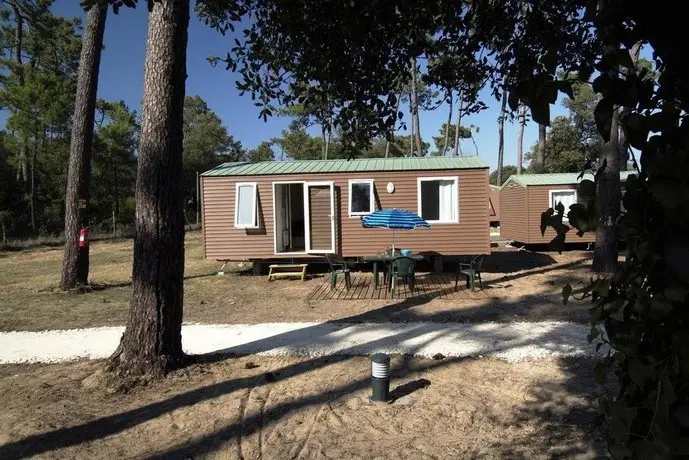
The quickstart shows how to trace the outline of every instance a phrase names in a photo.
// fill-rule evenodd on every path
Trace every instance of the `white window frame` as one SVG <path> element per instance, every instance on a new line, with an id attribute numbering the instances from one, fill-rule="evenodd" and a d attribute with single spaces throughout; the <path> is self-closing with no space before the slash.
<path id="1" fill-rule="evenodd" d="M 258 228 L 258 191 L 257 182 L 237 182 L 235 190 L 235 204 L 234 208 L 235 213 L 234 220 L 234 224 L 235 228 L 239 228 L 252 229 Z M 252 186 L 254 190 L 253 197 L 253 202 L 252 206 L 253 212 L 253 222 L 251 225 L 247 225 L 239 224 L 238 220 L 239 212 L 239 189 L 243 186 Z"/>
<path id="2" fill-rule="evenodd" d="M 573 193 L 574 197 L 573 204 L 578 203 L 578 194 L 576 189 L 550 189 L 549 192 L 549 207 L 555 209 L 553 205 L 553 195 L 557 193 Z M 569 221 L 567 214 L 570 210 L 566 208 L 563 215 L 562 222 L 567 224 Z"/>
<path id="3" fill-rule="evenodd" d="M 422 201 L 421 186 L 422 182 L 435 181 L 453 181 L 456 192 L 454 197 L 455 213 L 455 219 L 451 220 L 425 220 L 430 224 L 455 224 L 459 223 L 460 210 L 459 205 L 459 191 L 458 176 L 446 176 L 442 177 L 417 177 L 417 214 L 422 217 Z"/>
<path id="4" fill-rule="evenodd" d="M 302 186 L 302 190 L 304 187 L 305 181 L 272 181 L 273 197 L 273 229 L 274 255 L 302 255 L 307 254 L 306 247 L 304 251 L 288 252 L 277 252 L 277 213 L 276 186 L 279 185 L 285 185 L 298 184 Z M 306 243 L 306 228 L 304 232 L 305 245 Z M 306 219 L 306 210 L 304 210 L 304 219 Z M 304 206 L 305 202 L 302 202 L 302 206 Z"/>
<path id="5" fill-rule="evenodd" d="M 349 217 L 353 217 L 357 218 L 361 216 L 369 215 L 375 211 L 375 198 L 374 179 L 350 179 L 348 182 L 348 213 Z M 353 184 L 368 184 L 370 187 L 370 201 L 369 212 L 352 212 L 352 188 Z"/>
<path id="6" fill-rule="evenodd" d="M 335 195 L 334 181 L 315 181 L 311 182 L 304 182 L 305 234 L 305 245 L 306 253 L 311 254 L 332 254 L 336 252 L 336 235 L 335 218 Z M 313 186 L 328 186 L 330 191 L 330 212 L 329 216 L 331 221 L 331 250 L 323 250 L 313 249 L 311 246 L 311 233 L 310 229 L 311 223 L 311 209 L 309 205 L 309 187 Z"/>

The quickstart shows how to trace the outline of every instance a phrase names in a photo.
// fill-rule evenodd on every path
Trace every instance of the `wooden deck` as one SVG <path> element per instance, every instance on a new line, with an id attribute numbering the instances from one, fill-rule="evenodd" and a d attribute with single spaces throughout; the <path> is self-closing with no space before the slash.
<path id="1" fill-rule="evenodd" d="M 381 284 L 378 289 L 374 289 L 372 273 L 351 273 L 352 284 L 350 289 L 346 290 L 344 276 L 338 276 L 336 289 L 330 290 L 330 277 L 327 273 L 322 283 L 309 294 L 307 300 L 311 301 L 324 300 L 363 300 L 410 299 L 435 298 L 451 300 L 467 300 L 488 298 L 487 293 L 477 287 L 476 291 L 472 292 L 467 289 L 464 278 L 460 279 L 460 283 L 457 292 L 454 288 L 455 280 L 454 275 L 445 273 L 417 273 L 415 289 L 411 292 L 406 284 L 400 283 L 398 292 L 393 293 L 388 290 L 386 286 Z"/>

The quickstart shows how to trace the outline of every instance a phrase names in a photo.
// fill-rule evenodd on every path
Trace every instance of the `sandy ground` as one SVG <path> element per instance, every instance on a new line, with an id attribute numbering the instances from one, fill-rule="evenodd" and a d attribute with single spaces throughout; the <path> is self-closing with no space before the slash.
<path id="1" fill-rule="evenodd" d="M 185 325 L 182 330 L 183 348 L 189 354 L 260 354 L 268 356 L 291 356 L 368 355 L 379 352 L 425 357 L 440 355 L 448 357 L 492 356 L 511 362 L 554 356 L 592 356 L 595 348 L 586 341 L 589 327 L 572 323 L 552 322 L 524 322 L 520 323 L 490 323 L 468 324 L 436 323 L 370 323 L 362 324 L 340 323 L 275 323 L 251 325 Z M 116 349 L 124 329 L 115 327 L 58 331 L 0 333 L 0 363 L 43 362 L 57 362 L 88 358 L 92 359 L 107 358 Z"/>
<path id="2" fill-rule="evenodd" d="M 393 356 L 393 404 L 379 405 L 368 403 L 370 363 L 365 357 L 344 356 L 340 347 L 337 355 L 317 358 L 251 355 L 225 359 L 221 355 L 205 356 L 206 362 L 175 372 L 167 378 L 141 387 L 109 389 L 95 384 L 102 361 L 83 361 L 55 364 L 0 364 L 0 459 L 26 458 L 261 458 L 596 458 L 602 455 L 592 361 L 579 358 L 545 358 L 512 363 L 490 357 L 427 359 L 401 355 Z M 292 323 L 286 330 L 270 331 L 278 340 L 258 334 L 247 342 L 254 348 L 234 348 L 237 353 L 264 352 L 286 345 L 279 340 L 294 339 L 294 323 L 322 323 L 327 325 L 308 326 L 298 334 L 302 344 L 312 341 L 320 346 L 360 347 L 362 329 L 323 344 L 340 326 L 384 328 L 391 322 L 402 328 L 423 322 L 445 323 L 445 330 L 470 330 L 486 322 L 531 322 L 518 334 L 491 333 L 481 336 L 486 347 L 516 349 L 525 335 L 543 345 L 545 336 L 534 333 L 546 321 L 568 321 L 555 337 L 580 340 L 579 330 L 588 319 L 588 302 L 562 305 L 559 294 L 563 283 L 583 281 L 589 276 L 590 252 L 579 251 L 558 254 L 510 250 L 495 251 L 486 262 L 484 280 L 489 298 L 482 301 L 326 301 L 311 304 L 304 299 L 325 280 L 319 275 L 305 282 L 282 280 L 268 284 L 265 277 L 245 276 L 235 263 L 232 274 L 216 276 L 221 263 L 203 260 L 199 234 L 188 234 L 186 244 L 185 283 L 185 322 L 223 324 Z M 79 295 L 58 292 L 61 249 L 0 253 L 0 331 L 30 331 L 124 325 L 129 307 L 132 242 L 102 242 L 92 246 L 91 279 L 98 289 Z M 417 330 L 408 345 L 418 350 L 440 339 L 427 329 L 428 344 Z M 398 331 L 385 339 L 389 345 L 406 344 Z M 12 346 L 30 349 L 33 336 L 28 341 L 12 340 Z M 451 337 L 453 346 L 473 336 Z M 113 328 L 115 341 L 121 329 Z"/>
<path id="3" fill-rule="evenodd" d="M 588 323 L 590 303 L 573 301 L 563 306 L 560 293 L 565 282 L 582 282 L 590 276 L 590 252 L 574 251 L 563 253 L 521 251 L 498 248 L 486 259 L 484 277 L 487 299 L 450 301 L 439 299 L 407 300 L 308 301 L 308 296 L 326 281 L 320 272 L 326 266 L 315 264 L 309 267 L 314 277 L 304 282 L 296 280 L 281 280 L 269 283 L 265 276 L 248 276 L 236 271 L 242 269 L 237 263 L 230 267 L 236 272 L 221 276 L 215 276 L 222 263 L 203 259 L 201 239 L 199 233 L 189 233 L 186 242 L 184 321 L 210 324 L 227 323 L 304 322 L 345 321 L 353 322 L 426 321 L 442 322 L 517 321 L 543 321 L 552 320 Z M 44 249 L 0 254 L 0 331 L 29 331 L 123 325 L 126 321 L 131 295 L 130 281 L 132 262 L 132 241 L 95 243 L 91 249 L 91 279 L 97 289 L 83 294 L 60 293 L 58 287 L 62 251 L 58 249 Z"/>
<path id="4" fill-rule="evenodd" d="M 600 428 L 595 409 L 596 390 L 589 360 L 563 360 L 547 359 L 526 363 L 510 364 L 490 359 L 457 359 L 427 360 L 401 356 L 393 357 L 393 404 L 383 405 L 368 403 L 370 362 L 361 357 L 337 357 L 310 359 L 246 357 L 195 365 L 148 386 L 113 392 L 83 385 L 103 364 L 97 361 L 55 365 L 0 365 L 0 458 L 11 459 L 34 455 L 40 458 L 320 458 L 448 458 L 593 458 L 601 456 Z"/>

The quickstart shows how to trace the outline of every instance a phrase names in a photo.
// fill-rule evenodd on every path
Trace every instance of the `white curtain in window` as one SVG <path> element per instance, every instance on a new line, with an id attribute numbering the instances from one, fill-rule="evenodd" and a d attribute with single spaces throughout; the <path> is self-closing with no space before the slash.
<path id="1" fill-rule="evenodd" d="M 456 220 L 455 197 L 456 195 L 455 182 L 451 180 L 440 180 L 439 183 L 439 221 L 452 221 Z"/>
<path id="2" fill-rule="evenodd" d="M 562 203 L 564 207 L 564 212 L 566 216 L 567 213 L 571 205 L 575 204 L 576 200 L 576 193 L 573 189 L 572 191 L 568 191 L 552 192 L 552 201 L 551 205 L 554 210 L 558 203 Z"/>
<path id="3" fill-rule="evenodd" d="M 237 216 L 236 221 L 236 225 L 241 226 L 255 226 L 255 210 L 256 206 L 255 201 L 256 190 L 254 184 L 243 184 L 238 186 L 238 192 L 236 208 Z"/>

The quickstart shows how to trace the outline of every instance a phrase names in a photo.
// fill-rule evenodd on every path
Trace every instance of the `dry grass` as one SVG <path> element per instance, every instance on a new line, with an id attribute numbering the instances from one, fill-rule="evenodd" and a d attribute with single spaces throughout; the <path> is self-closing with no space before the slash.
<path id="1" fill-rule="evenodd" d="M 331 458 L 599 458 L 602 454 L 591 363 L 584 360 L 543 360 L 513 364 L 490 359 L 452 359 L 429 360 L 393 356 L 392 390 L 396 401 L 388 406 L 368 403 L 370 362 L 364 357 L 286 358 L 249 356 L 223 360 L 217 357 L 171 374 L 168 378 L 121 392 L 85 385 L 104 364 L 98 361 L 48 365 L 0 365 L 0 458 L 42 457 L 57 458 Z M 587 253 L 574 252 L 560 255 L 514 251 L 495 251 L 485 268 L 488 299 L 403 301 L 326 301 L 306 303 L 307 295 L 323 283 L 324 278 L 267 282 L 266 278 L 232 274 L 216 276 L 220 263 L 203 260 L 199 234 L 189 234 L 186 244 L 185 320 L 190 322 L 351 321 L 451 321 L 571 319 L 586 321 L 586 304 L 563 307 L 557 296 L 562 282 L 583 279 L 588 275 Z M 101 242 L 92 246 L 92 281 L 109 287 L 81 294 L 65 294 L 56 289 L 62 254 L 58 249 L 0 254 L 0 330 L 32 330 L 124 324 L 128 308 L 132 257 L 130 242 Z"/>
<path id="2" fill-rule="evenodd" d="M 485 275 L 487 298 L 458 300 L 426 299 L 421 301 L 389 300 L 331 301 L 306 302 L 309 295 L 326 281 L 321 276 L 302 282 L 298 280 L 280 280 L 268 283 L 266 277 L 246 276 L 238 272 L 216 277 L 220 262 L 203 260 L 202 241 L 199 233 L 189 233 L 186 243 L 185 290 L 185 321 L 209 323 L 258 323 L 262 322 L 347 320 L 356 321 L 403 321 L 532 320 L 555 319 L 586 321 L 588 304 L 562 306 L 559 293 L 564 282 L 582 280 L 588 276 L 589 253 L 577 251 L 561 254 L 502 250 L 494 252 L 487 261 Z M 120 325 L 125 323 L 130 297 L 130 280 L 132 261 L 132 241 L 104 242 L 93 243 L 91 250 L 91 282 L 105 288 L 81 294 L 63 293 L 58 288 L 62 250 L 57 248 L 0 253 L 0 330 L 35 330 Z"/>
<path id="3" fill-rule="evenodd" d="M 123 393 L 111 393 L 101 388 L 82 388 L 82 381 L 103 366 L 99 361 L 56 365 L 0 366 L 0 405 L 4 411 L 0 421 L 0 458 L 12 459 L 34 455 L 52 458 L 322 458 L 601 458 L 600 430 L 595 409 L 595 390 L 590 362 L 547 360 L 515 364 L 486 359 L 445 360 L 435 361 L 393 356 L 391 388 L 396 399 L 392 405 L 368 403 L 370 362 L 364 357 L 304 359 L 249 356 L 194 366 L 172 374 L 167 379 Z"/>

